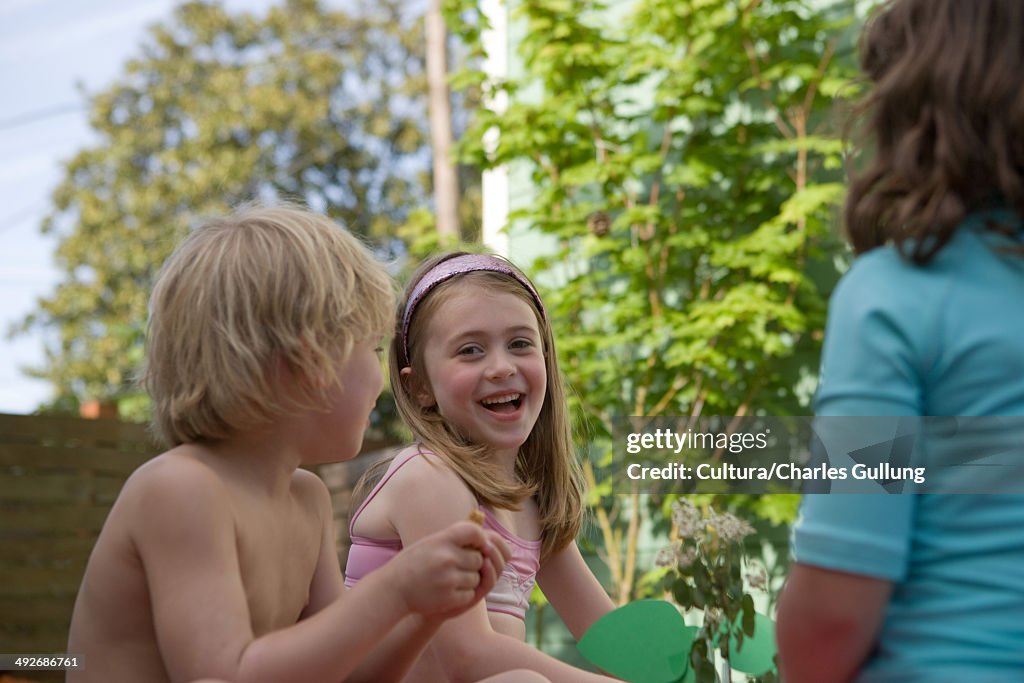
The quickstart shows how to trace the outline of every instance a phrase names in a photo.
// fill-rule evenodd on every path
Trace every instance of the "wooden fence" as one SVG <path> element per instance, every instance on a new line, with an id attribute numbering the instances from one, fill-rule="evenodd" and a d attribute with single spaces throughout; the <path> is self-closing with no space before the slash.
<path id="1" fill-rule="evenodd" d="M 74 418 L 0 415 L 0 616 L 0 650 L 6 653 L 45 654 L 65 652 L 71 611 L 88 556 L 109 509 L 128 474 L 156 451 L 143 426 L 111 420 L 86 420 Z M 42 680 L 58 680 L 33 671 L 30 677 Z"/>
<path id="2" fill-rule="evenodd" d="M 72 609 L 88 557 L 108 512 L 126 478 L 135 468 L 160 450 L 142 425 L 108 419 L 90 420 L 66 417 L 0 415 L 0 653 L 45 654 L 64 653 Z M 315 468 L 331 489 L 339 543 L 339 558 L 343 563 L 348 547 L 347 526 L 352 486 L 368 463 L 387 454 L 386 443 L 366 442 L 363 449 L 369 456 L 352 462 Z M 32 672 L 25 676 L 42 682 L 62 680 L 63 676 L 48 672 Z"/>

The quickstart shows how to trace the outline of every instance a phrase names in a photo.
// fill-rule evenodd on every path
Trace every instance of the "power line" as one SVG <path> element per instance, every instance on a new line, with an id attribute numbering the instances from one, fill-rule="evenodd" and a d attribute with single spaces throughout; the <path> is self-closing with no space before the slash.
<path id="1" fill-rule="evenodd" d="M 85 104 L 77 103 L 72 104 L 68 103 L 21 114 L 6 120 L 0 121 L 0 130 L 6 130 L 38 122 L 43 120 L 70 113 L 80 112 L 85 110 Z"/>

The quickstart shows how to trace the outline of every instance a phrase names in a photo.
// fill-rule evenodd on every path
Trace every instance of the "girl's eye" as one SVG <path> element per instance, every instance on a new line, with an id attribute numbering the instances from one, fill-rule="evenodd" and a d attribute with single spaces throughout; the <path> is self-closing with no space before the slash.
<path id="1" fill-rule="evenodd" d="M 459 348 L 456 354 L 466 356 L 471 355 L 475 355 L 483 352 L 482 348 L 476 345 L 469 345 Z"/>
<path id="2" fill-rule="evenodd" d="M 525 339 L 515 339 L 510 344 L 510 348 L 515 349 L 524 349 L 532 347 L 533 345 L 532 341 Z"/>

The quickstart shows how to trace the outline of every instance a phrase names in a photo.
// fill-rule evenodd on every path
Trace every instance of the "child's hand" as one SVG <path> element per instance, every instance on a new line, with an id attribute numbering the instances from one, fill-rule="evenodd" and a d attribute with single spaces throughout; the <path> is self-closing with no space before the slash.
<path id="1" fill-rule="evenodd" d="M 472 606 L 492 589 L 510 554 L 508 548 L 497 534 L 485 530 L 473 522 L 459 522 L 444 530 L 426 537 L 404 549 L 390 562 L 398 572 L 399 591 L 410 611 L 434 618 L 446 618 L 457 615 Z"/>

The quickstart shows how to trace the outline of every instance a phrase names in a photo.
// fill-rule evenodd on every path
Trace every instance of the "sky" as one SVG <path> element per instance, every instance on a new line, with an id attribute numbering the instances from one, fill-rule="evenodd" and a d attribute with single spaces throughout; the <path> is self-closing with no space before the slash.
<path id="1" fill-rule="evenodd" d="M 136 55 L 150 25 L 171 18 L 176 0 L 0 0 L 0 413 L 28 414 L 52 397 L 48 384 L 24 375 L 21 367 L 42 365 L 44 339 L 38 331 L 9 338 L 8 330 L 36 308 L 37 299 L 52 293 L 61 276 L 53 257 L 57 241 L 40 233 L 39 226 L 50 205 L 50 195 L 63 175 L 61 166 L 79 150 L 96 143 L 87 123 L 87 95 L 104 90 L 119 76 L 126 61 Z M 272 0 L 227 0 L 225 7 L 262 12 Z"/>

